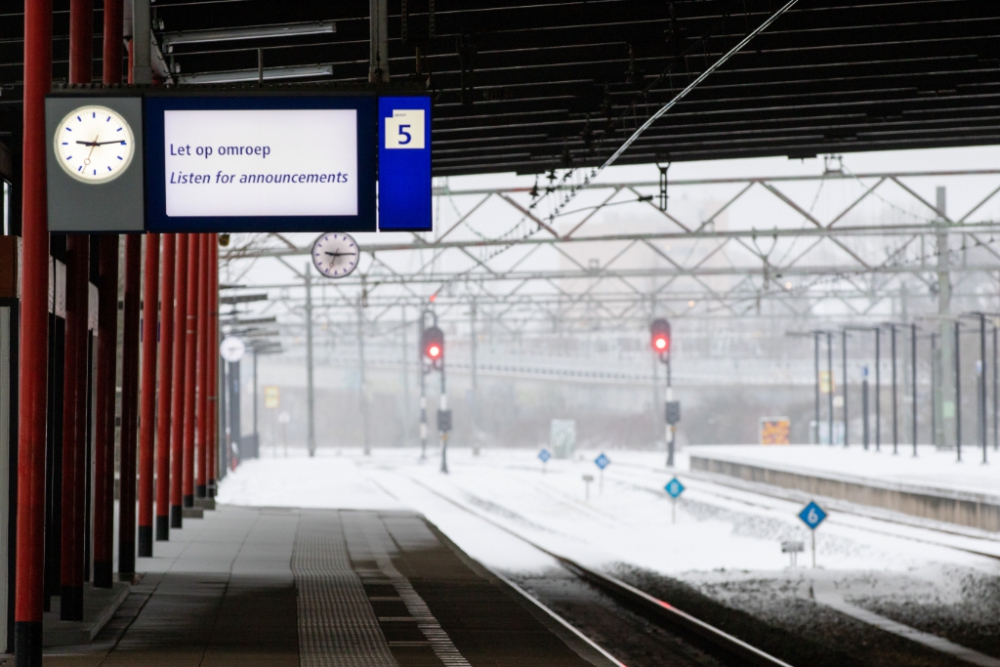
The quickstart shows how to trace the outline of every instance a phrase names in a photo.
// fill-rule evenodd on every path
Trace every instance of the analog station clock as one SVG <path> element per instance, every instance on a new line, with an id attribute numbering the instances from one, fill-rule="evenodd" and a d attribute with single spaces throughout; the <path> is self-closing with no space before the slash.
<path id="1" fill-rule="evenodd" d="M 95 105 L 84 105 L 66 115 L 55 132 L 53 145 L 56 158 L 63 170 L 73 178 L 84 183 L 99 184 L 113 181 L 127 170 L 134 156 L 134 139 L 131 127 L 122 116 L 112 109 Z"/>
<path id="2" fill-rule="evenodd" d="M 321 274 L 330 278 L 342 278 L 352 273 L 358 265 L 360 254 L 359 248 L 353 238 L 348 234 L 331 232 L 319 236 L 314 242 L 312 250 L 313 263 Z"/>

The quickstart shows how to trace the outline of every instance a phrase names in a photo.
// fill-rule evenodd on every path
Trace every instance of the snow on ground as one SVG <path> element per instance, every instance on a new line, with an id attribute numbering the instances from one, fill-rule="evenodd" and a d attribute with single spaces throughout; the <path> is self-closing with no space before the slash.
<path id="1" fill-rule="evenodd" d="M 416 449 L 376 449 L 367 457 L 358 449 L 321 449 L 310 459 L 303 449 L 292 449 L 288 459 L 265 450 L 265 458 L 246 462 L 221 482 L 218 501 L 235 505 L 377 509 L 409 509 L 423 514 L 472 557 L 515 578 L 550 576 L 555 560 L 516 537 L 513 532 L 553 552 L 628 578 L 642 572 L 680 580 L 712 599 L 795 633 L 805 624 L 824 622 L 813 591 L 834 590 L 849 602 L 889 616 L 897 621 L 1000 656 L 1000 649 L 980 639 L 995 634 L 996 627 L 985 622 L 999 606 L 1000 535 L 956 527 L 941 532 L 941 525 L 909 518 L 903 523 L 883 520 L 892 513 L 870 514 L 844 502 L 828 503 L 829 517 L 816 532 L 817 570 L 810 567 L 810 532 L 797 517 L 805 499 L 776 491 L 767 494 L 686 475 L 689 454 L 703 452 L 795 458 L 796 467 L 810 465 L 913 483 L 936 461 L 945 468 L 936 452 L 921 452 L 921 459 L 820 447 L 691 448 L 678 457 L 677 476 L 687 487 L 677 504 L 676 523 L 671 521 L 671 502 L 662 487 L 674 475 L 665 469 L 663 452 L 607 450 L 611 464 L 602 476 L 592 461 L 599 452 L 580 452 L 573 460 L 550 460 L 544 468 L 533 449 L 486 450 L 476 457 L 468 448 L 449 451 L 450 475 L 440 473 L 440 452 L 431 451 L 422 463 Z M 783 540 L 802 540 L 806 548 L 793 569 L 779 547 Z M 970 463 L 958 467 L 976 483 L 986 485 L 992 472 Z M 583 475 L 594 476 L 588 500 Z M 947 469 L 942 476 L 960 486 L 961 473 L 948 477 Z M 803 620 L 803 608 L 821 615 Z"/>
<path id="2" fill-rule="evenodd" d="M 677 523 L 672 524 L 670 501 L 662 487 L 670 477 L 658 452 L 607 451 L 612 461 L 600 491 L 600 473 L 592 461 L 597 452 L 580 453 L 574 460 L 551 460 L 544 469 L 533 450 L 488 450 L 475 458 L 467 448 L 450 452 L 450 475 L 440 474 L 438 453 L 432 453 L 423 464 L 414 449 L 380 449 L 365 457 L 359 450 L 320 450 L 313 460 L 297 449 L 291 458 L 266 458 L 247 462 L 222 482 L 218 500 L 223 503 L 274 506 L 412 509 L 425 515 L 465 550 L 488 565 L 508 569 L 550 565 L 551 561 L 515 538 L 476 517 L 462 506 L 553 551 L 598 567 L 621 562 L 668 574 L 734 570 L 783 572 L 790 560 L 779 548 L 782 540 L 802 540 L 808 550 L 799 556 L 799 566 L 809 564 L 809 532 L 796 516 L 801 503 L 760 497 L 679 474 L 687 489 L 677 505 Z M 943 565 L 969 567 L 992 573 L 1000 572 L 997 560 L 940 545 L 939 533 L 914 527 L 887 530 L 875 520 L 833 513 L 816 533 L 818 566 L 828 571 L 869 570 L 927 575 Z M 585 500 L 584 474 L 594 475 L 589 501 Z M 977 549 L 1000 553 L 1000 542 L 978 545 Z"/>
<path id="3" fill-rule="evenodd" d="M 900 445 L 897 456 L 892 454 L 892 444 L 883 444 L 879 453 L 872 448 L 867 451 L 857 445 L 847 448 L 836 446 L 808 445 L 786 446 L 695 446 L 687 448 L 686 454 L 748 463 L 791 470 L 868 478 L 886 482 L 925 486 L 935 488 L 1000 496 L 1000 454 L 988 447 L 987 458 L 993 460 L 992 464 L 982 465 L 982 448 L 967 445 L 962 448 L 963 461 L 958 462 L 955 450 L 939 450 L 929 445 L 918 446 L 918 456 L 913 456 L 912 445 Z"/>

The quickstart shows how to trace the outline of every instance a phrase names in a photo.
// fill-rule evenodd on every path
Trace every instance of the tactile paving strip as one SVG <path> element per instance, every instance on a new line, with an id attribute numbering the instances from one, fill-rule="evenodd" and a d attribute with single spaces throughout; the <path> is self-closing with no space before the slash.
<path id="1" fill-rule="evenodd" d="M 393 564 L 390 555 L 396 551 L 396 545 L 380 519 L 359 522 L 367 540 L 371 555 L 380 571 L 391 583 L 399 595 L 417 626 L 426 638 L 435 654 L 446 667 L 471 667 L 470 663 L 462 656 L 420 595 L 415 591 L 409 580 L 400 573 Z M 355 526 L 344 526 L 349 530 Z M 351 520 L 345 518 L 345 523 Z"/>
<path id="2" fill-rule="evenodd" d="M 292 569 L 298 591 L 298 615 L 300 667 L 398 667 L 392 654 L 357 573 L 351 568 L 341 520 L 335 511 L 303 511 L 299 522 L 292 559 Z"/>

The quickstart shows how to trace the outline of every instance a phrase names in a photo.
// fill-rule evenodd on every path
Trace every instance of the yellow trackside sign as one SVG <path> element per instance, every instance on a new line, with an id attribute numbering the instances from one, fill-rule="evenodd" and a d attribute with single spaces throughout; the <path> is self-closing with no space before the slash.
<path id="1" fill-rule="evenodd" d="M 790 419 L 786 417 L 766 417 L 760 419 L 760 444 L 765 445 L 790 445 Z"/>
<path id="2" fill-rule="evenodd" d="M 280 396 L 279 387 L 275 386 L 264 386 L 264 397 L 265 407 L 269 409 L 277 409 L 280 405 Z"/>

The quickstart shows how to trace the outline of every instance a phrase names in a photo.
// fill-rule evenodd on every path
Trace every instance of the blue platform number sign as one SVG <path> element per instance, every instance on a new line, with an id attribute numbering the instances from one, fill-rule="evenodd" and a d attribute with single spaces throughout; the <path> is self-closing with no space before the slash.
<path id="1" fill-rule="evenodd" d="M 383 231 L 428 231 L 432 230 L 431 183 L 431 105 L 429 96 L 414 96 L 379 97 L 379 162 L 378 166 L 379 196 L 379 228 Z"/>
<path id="2" fill-rule="evenodd" d="M 814 530 L 827 518 L 827 514 L 816 502 L 812 501 L 799 513 L 799 517 L 810 529 Z"/>
<path id="3" fill-rule="evenodd" d="M 665 490 L 672 498 L 676 499 L 682 494 L 685 489 L 684 485 L 676 478 L 672 478 L 665 486 Z"/>
<path id="4" fill-rule="evenodd" d="M 594 462 L 600 470 L 604 470 L 611 462 L 609 458 L 605 454 L 601 453 L 595 460 Z"/>
<path id="5" fill-rule="evenodd" d="M 550 452 L 544 448 L 539 452 L 538 457 L 543 463 L 547 463 L 548 460 L 550 460 L 551 456 Z"/>

